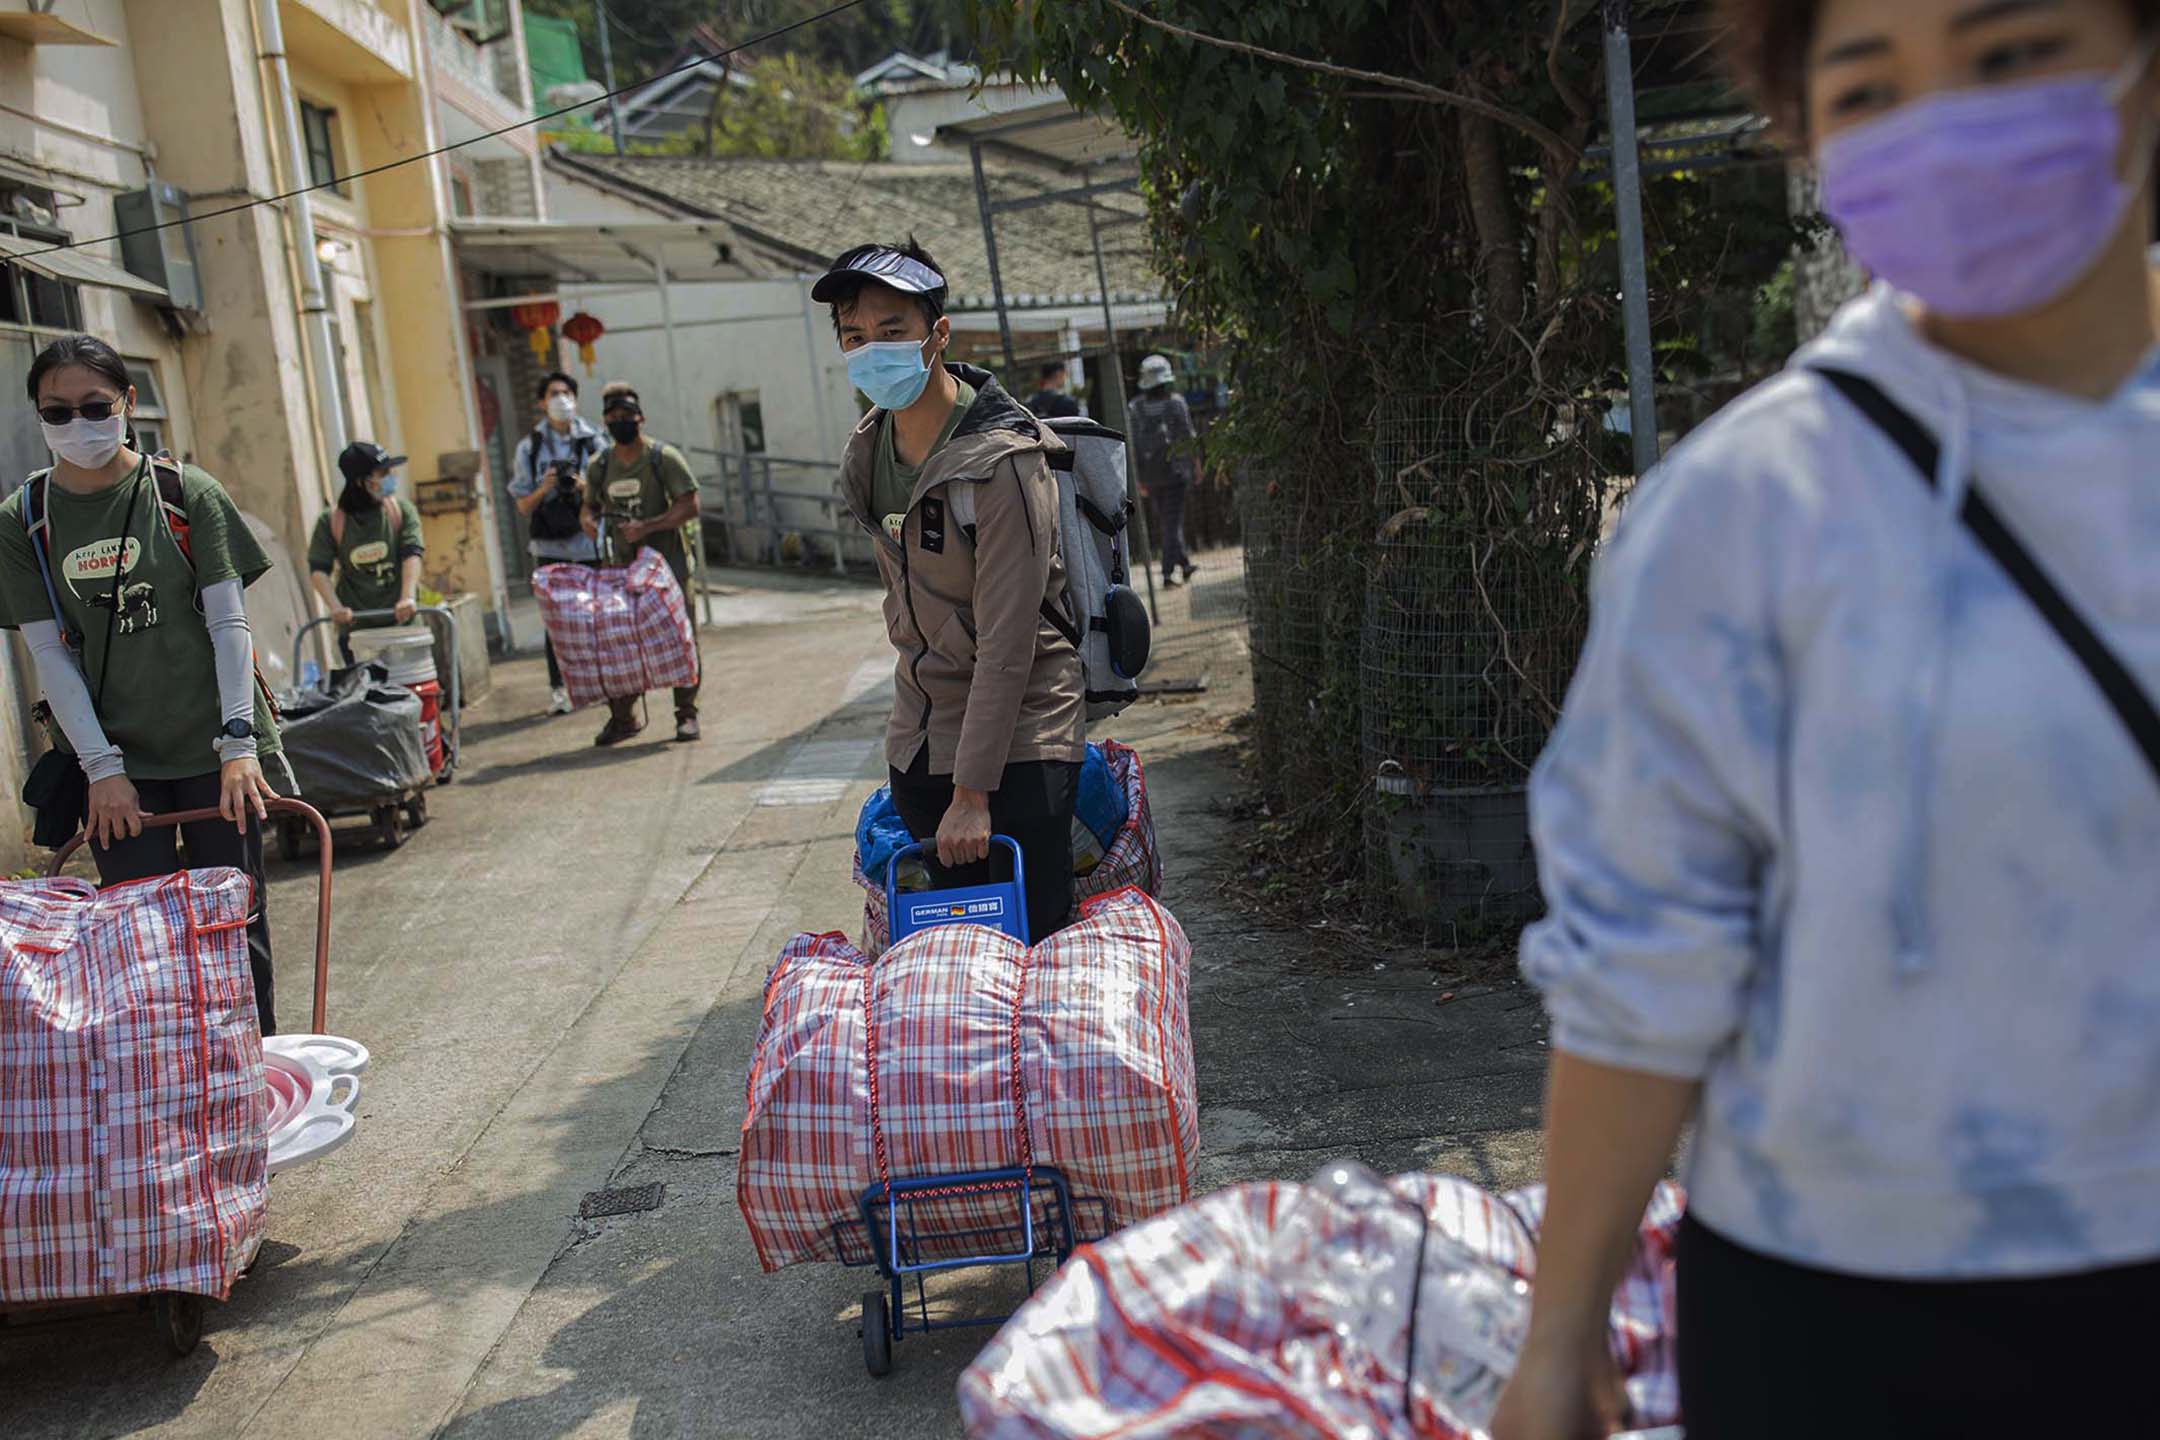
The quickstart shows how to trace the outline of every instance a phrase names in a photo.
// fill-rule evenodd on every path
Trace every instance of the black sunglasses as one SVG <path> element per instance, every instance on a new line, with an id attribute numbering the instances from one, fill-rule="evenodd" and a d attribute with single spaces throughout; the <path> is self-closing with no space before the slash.
<path id="1" fill-rule="evenodd" d="M 76 415 L 91 422 L 101 422 L 110 418 L 123 407 L 121 401 L 93 400 L 74 407 L 58 404 L 38 407 L 37 413 L 43 422 L 56 426 L 68 424 Z"/>

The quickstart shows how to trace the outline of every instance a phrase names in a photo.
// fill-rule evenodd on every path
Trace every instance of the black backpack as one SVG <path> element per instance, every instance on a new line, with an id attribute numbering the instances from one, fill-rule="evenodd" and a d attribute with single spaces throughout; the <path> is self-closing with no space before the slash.
<path id="1" fill-rule="evenodd" d="M 542 481 L 547 487 L 547 494 L 530 516 L 530 535 L 537 540 L 563 540 L 582 534 L 582 506 L 574 490 L 566 491 L 551 481 Z M 579 470 L 583 469 L 598 443 L 597 436 L 579 435 L 572 439 L 572 462 Z M 546 425 L 534 429 L 527 443 L 536 465 Z"/>

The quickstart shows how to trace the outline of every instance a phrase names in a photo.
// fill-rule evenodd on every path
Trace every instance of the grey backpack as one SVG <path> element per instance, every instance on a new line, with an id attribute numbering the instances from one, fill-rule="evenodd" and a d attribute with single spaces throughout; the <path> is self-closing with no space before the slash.
<path id="1" fill-rule="evenodd" d="M 1078 650 L 1082 662 L 1086 715 L 1090 721 L 1116 715 L 1138 698 L 1137 680 L 1148 660 L 1152 632 L 1146 608 L 1129 585 L 1125 535 L 1133 512 L 1126 479 L 1126 444 L 1122 435 L 1082 416 L 1042 421 L 1067 447 L 1048 455 L 1059 493 L 1059 552 L 1065 568 L 1065 590 L 1059 601 L 1044 600 L 1040 613 Z M 973 541 L 973 497 L 966 486 L 954 486 L 950 498 L 954 523 Z"/>
<path id="2" fill-rule="evenodd" d="M 1087 418 L 1071 417 L 1043 422 L 1068 448 L 1049 457 L 1059 487 L 1061 554 L 1066 568 L 1064 609 L 1045 603 L 1044 614 L 1079 650 L 1083 663 L 1087 716 L 1091 721 L 1118 714 L 1139 696 L 1137 681 L 1147 662 L 1152 637 L 1147 610 L 1128 583 L 1126 532 L 1134 510 L 1127 483 L 1127 449 L 1123 435 Z"/>

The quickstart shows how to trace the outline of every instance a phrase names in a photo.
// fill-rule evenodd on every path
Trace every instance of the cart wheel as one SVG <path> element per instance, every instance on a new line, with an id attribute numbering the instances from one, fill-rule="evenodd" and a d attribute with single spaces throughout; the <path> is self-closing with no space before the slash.
<path id="1" fill-rule="evenodd" d="M 204 1299 L 199 1295 L 180 1292 L 160 1292 L 153 1299 L 153 1319 L 158 1333 L 174 1358 L 185 1358 L 196 1349 L 202 1337 L 204 1313 Z"/>
<path id="2" fill-rule="evenodd" d="M 376 838 L 385 850 L 394 850 L 401 847 L 407 837 L 402 806 L 392 805 L 376 807 L 372 816 Z"/>
<path id="3" fill-rule="evenodd" d="M 883 1290 L 874 1290 L 864 1293 L 861 1329 L 866 1370 L 873 1378 L 884 1378 L 892 1372 L 892 1339 L 888 1298 Z"/>
<path id="4" fill-rule="evenodd" d="M 280 856 L 289 864 L 301 860 L 305 833 L 299 821 L 281 818 L 278 825 L 278 840 Z"/>
<path id="5" fill-rule="evenodd" d="M 405 814 L 409 827 L 414 830 L 424 827 L 430 819 L 426 794 L 423 792 L 416 795 L 405 808 Z"/>

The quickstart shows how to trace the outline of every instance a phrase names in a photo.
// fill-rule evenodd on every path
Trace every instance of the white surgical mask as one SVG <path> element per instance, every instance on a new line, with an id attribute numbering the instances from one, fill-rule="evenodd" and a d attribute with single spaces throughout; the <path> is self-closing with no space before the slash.
<path id="1" fill-rule="evenodd" d="M 567 394 L 559 393 L 548 398 L 546 404 L 547 413 L 550 419 L 558 423 L 567 423 L 577 415 L 577 403 L 574 397 Z"/>
<path id="2" fill-rule="evenodd" d="M 110 463 L 121 448 L 126 430 L 126 416 L 116 413 L 102 421 L 93 421 L 77 417 L 62 425 L 40 422 L 47 448 L 58 458 L 81 469 L 98 470 Z"/>

